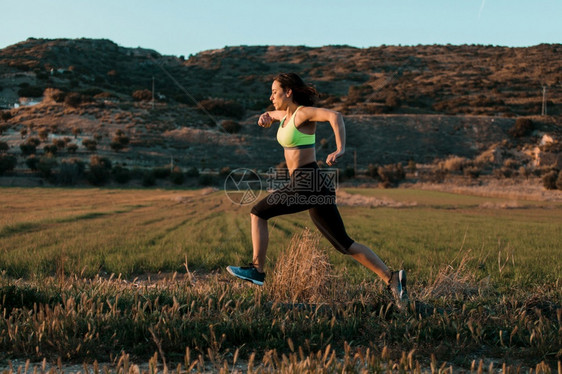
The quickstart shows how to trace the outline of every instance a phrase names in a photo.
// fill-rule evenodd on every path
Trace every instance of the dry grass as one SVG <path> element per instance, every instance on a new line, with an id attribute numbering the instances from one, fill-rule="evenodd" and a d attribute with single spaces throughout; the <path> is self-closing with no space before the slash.
<path id="1" fill-rule="evenodd" d="M 485 202 L 479 205 L 480 208 L 495 209 L 522 209 L 523 207 L 519 202 L 515 201 L 509 201 L 507 202 L 499 203 L 489 202 Z"/>
<path id="2" fill-rule="evenodd" d="M 389 198 L 385 197 L 381 198 L 366 196 L 359 194 L 351 194 L 347 192 L 342 189 L 337 189 L 337 201 L 338 205 L 343 206 L 353 206 L 376 207 L 390 207 L 394 208 L 411 207 L 417 206 L 417 202 L 398 202 Z"/>
<path id="3" fill-rule="evenodd" d="M 264 290 L 239 282 L 228 281 L 225 274 L 195 274 L 190 271 L 186 260 L 186 275 L 156 274 L 129 282 L 117 277 L 87 280 L 76 277 L 60 277 L 32 281 L 14 280 L 0 274 L 0 288 L 5 316 L 0 323 L 0 349 L 16 362 L 0 362 L 0 371 L 7 373 L 47 372 L 52 373 L 75 372 L 155 373 L 160 372 L 247 372 L 251 373 L 354 372 L 453 372 L 470 367 L 472 372 L 505 362 L 501 372 L 515 372 L 523 368 L 511 366 L 519 354 L 526 354 L 521 361 L 540 372 L 550 372 L 558 351 L 557 344 L 562 311 L 556 302 L 555 286 L 541 294 L 485 298 L 479 293 L 473 303 L 453 304 L 446 314 L 435 313 L 424 317 L 391 312 L 383 301 L 346 303 L 323 308 L 283 308 Z M 472 292 L 473 281 L 465 270 L 470 257 L 464 254 L 458 267 L 445 270 L 435 282 L 435 295 L 448 295 L 446 287 L 454 288 L 459 292 Z M 292 238 L 291 253 L 298 256 L 299 240 L 317 250 L 317 244 L 308 230 Z M 345 283 L 337 290 L 344 294 L 364 292 L 363 287 Z M 445 344 L 453 350 L 451 355 L 434 348 L 438 344 Z M 481 361 L 483 343 L 490 347 L 487 358 Z M 312 300 L 323 291 L 312 291 Z M 75 366 L 63 365 L 62 360 Z M 457 361 L 458 355 L 467 357 Z"/>
<path id="4" fill-rule="evenodd" d="M 450 156 L 449 158 L 443 161 L 439 162 L 439 166 L 441 170 L 442 169 L 449 171 L 458 171 L 462 170 L 465 165 L 467 165 L 468 161 L 465 157 L 454 156 Z"/>
<path id="5" fill-rule="evenodd" d="M 101 364 L 96 361 L 92 364 L 72 365 L 64 365 L 60 357 L 55 364 L 47 363 L 47 360 L 34 364 L 28 360 L 24 362 L 19 361 L 9 362 L 2 372 L 6 374 L 40 372 L 52 374 L 75 373 L 115 373 L 124 374 L 191 373 L 287 373 L 370 373 L 374 372 L 401 373 L 453 373 L 460 369 L 468 373 L 468 369 L 455 368 L 450 363 L 437 361 L 433 355 L 430 360 L 422 362 L 414 358 L 415 351 L 403 352 L 400 358 L 391 358 L 386 346 L 381 351 L 369 349 L 355 348 L 345 342 L 343 357 L 338 357 L 336 350 L 330 345 L 316 352 L 304 353 L 302 346 L 290 353 L 281 354 L 274 349 L 265 352 L 261 361 L 253 353 L 248 360 L 240 360 L 237 350 L 231 359 L 217 360 L 211 355 L 193 354 L 188 347 L 182 363 L 168 364 L 155 353 L 148 363 L 136 364 L 133 357 L 124 352 L 111 363 Z M 539 374 L 556 372 L 544 360 L 533 367 L 512 366 L 505 363 L 495 368 L 493 360 L 489 363 L 481 359 L 471 361 L 470 373 L 498 372 L 505 373 L 518 373 L 522 371 Z M 562 373 L 562 366 L 558 361 L 558 373 Z"/>
<path id="6" fill-rule="evenodd" d="M 442 267 L 431 284 L 424 289 L 420 294 L 420 299 L 425 300 L 443 297 L 454 296 L 468 296 L 476 294 L 484 290 L 488 287 L 488 279 L 477 280 L 473 271 L 469 270 L 468 263 L 473 260 L 469 250 L 463 254 L 461 249 L 462 256 L 458 262 L 458 265 L 454 266 L 455 261 Z"/>
<path id="7" fill-rule="evenodd" d="M 265 289 L 247 285 L 223 273 L 208 272 L 245 257 L 251 241 L 238 237 L 247 227 L 247 208 L 233 207 L 224 194 L 213 189 L 190 191 L 2 189 L 2 246 L 10 249 L 1 257 L 8 270 L 0 276 L 0 308 L 5 314 L 0 320 L 0 365 L 10 358 L 39 362 L 45 357 L 52 363 L 58 356 L 67 362 L 108 362 L 112 371 L 121 352 L 131 353 L 137 362 L 146 362 L 156 351 L 173 369 L 189 347 L 194 355 L 182 371 L 204 355 L 205 363 L 200 371 L 218 372 L 227 359 L 229 371 L 247 371 L 252 353 L 256 353 L 253 370 L 294 372 L 303 371 L 360 372 L 366 367 L 359 360 L 354 371 L 341 363 L 352 361 L 358 351 L 343 352 L 344 341 L 352 342 L 355 348 L 377 350 L 370 358 L 382 357 L 381 351 L 386 345 L 395 364 L 403 351 L 417 350 L 413 357 L 427 369 L 432 352 L 436 359 L 466 368 L 474 358 L 483 356 L 512 364 L 515 360 L 533 367 L 545 359 L 551 368 L 560 357 L 560 322 L 562 318 L 559 270 L 556 251 L 559 208 L 514 210 L 485 209 L 486 218 L 468 222 L 479 229 L 472 239 L 472 229 L 451 232 L 456 227 L 467 227 L 467 221 L 458 221 L 455 209 L 479 217 L 481 199 L 403 190 L 379 192 L 399 201 L 419 201 L 419 206 L 406 209 L 382 209 L 342 208 L 353 230 L 367 233 L 366 240 L 399 240 L 412 231 L 414 241 L 394 243 L 391 248 L 414 248 L 410 254 L 402 254 L 409 273 L 411 299 L 418 300 L 419 290 L 427 289 L 422 302 L 438 313 L 396 313 L 379 280 L 358 272 L 347 256 L 330 256 L 333 271 L 322 248 L 328 243 L 302 228 L 311 221 L 305 214 L 278 219 L 271 231 L 271 257 L 277 265 Z M 440 263 L 451 263 L 438 273 L 421 273 Z M 485 241 L 488 237 L 510 230 L 518 234 Z M 389 264 L 400 263 L 381 247 L 381 252 Z M 244 364 L 234 366 L 233 357 L 237 351 Z M 461 248 L 473 248 L 472 252 L 458 251 L 457 238 L 463 241 Z M 326 362 L 316 352 L 329 350 Z M 373 231 L 371 217 L 377 216 L 377 231 Z M 491 287 L 478 281 L 490 276 Z M 333 350 L 337 350 L 337 358 L 328 365 Z M 534 225 L 534 221 L 547 222 L 549 226 Z M 390 359 L 383 359 L 381 368 L 386 368 Z M 299 231 L 289 244 L 284 240 Z M 124 276 L 108 278 L 111 272 Z M 546 258 L 553 266 L 543 267 Z M 507 216 L 516 218 L 505 225 Z M 422 233 L 429 233 L 425 243 Z M 521 218 L 522 225 L 513 226 Z"/>
<path id="8" fill-rule="evenodd" d="M 330 301 L 334 300 L 334 281 L 336 277 L 333 272 L 333 267 L 329 262 L 327 254 L 319 247 L 320 235 L 312 232 L 306 228 L 302 233 L 294 235 L 286 252 L 280 255 L 274 270 L 272 280 L 268 289 L 274 300 L 281 302 L 303 302 L 314 303 Z"/>
<path id="9" fill-rule="evenodd" d="M 546 190 L 540 183 L 539 179 L 534 177 L 527 180 L 519 179 L 505 179 L 499 180 L 490 176 L 486 178 L 480 177 L 478 185 L 467 185 L 462 182 L 459 177 L 446 183 L 416 183 L 415 188 L 427 190 L 446 192 L 462 195 L 467 195 L 496 198 L 519 200 L 535 201 L 562 202 L 562 193 L 558 190 Z M 513 208 L 511 205 L 504 208 Z"/>

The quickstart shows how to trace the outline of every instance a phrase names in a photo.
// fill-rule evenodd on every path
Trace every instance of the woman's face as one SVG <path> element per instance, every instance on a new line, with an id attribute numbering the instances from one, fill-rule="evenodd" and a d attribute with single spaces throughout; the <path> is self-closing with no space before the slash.
<path id="1" fill-rule="evenodd" d="M 274 106 L 276 110 L 286 110 L 287 106 L 292 100 L 292 93 L 290 89 L 286 91 L 282 88 L 280 83 L 275 80 L 272 85 L 272 93 L 270 97 L 270 100 Z"/>

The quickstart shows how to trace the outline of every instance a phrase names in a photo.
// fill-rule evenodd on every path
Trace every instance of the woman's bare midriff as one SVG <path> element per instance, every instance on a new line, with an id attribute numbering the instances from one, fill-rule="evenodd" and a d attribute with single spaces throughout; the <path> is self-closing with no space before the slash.
<path id="1" fill-rule="evenodd" d="M 313 148 L 295 149 L 285 149 L 284 154 L 288 170 L 291 175 L 295 169 L 313 162 L 316 162 L 316 154 L 314 146 Z"/>

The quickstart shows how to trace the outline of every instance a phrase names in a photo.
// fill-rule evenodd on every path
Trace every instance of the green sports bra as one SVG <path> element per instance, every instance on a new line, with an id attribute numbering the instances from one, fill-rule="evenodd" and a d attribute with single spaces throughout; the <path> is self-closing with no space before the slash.
<path id="1" fill-rule="evenodd" d="M 298 130 L 294 123 L 295 116 L 298 111 L 302 106 L 299 106 L 295 111 L 291 117 L 289 121 L 285 127 L 283 125 L 285 121 L 286 115 L 281 121 L 278 130 L 277 135 L 277 139 L 280 145 L 287 149 L 292 149 L 313 148 L 315 145 L 315 134 L 305 134 Z"/>

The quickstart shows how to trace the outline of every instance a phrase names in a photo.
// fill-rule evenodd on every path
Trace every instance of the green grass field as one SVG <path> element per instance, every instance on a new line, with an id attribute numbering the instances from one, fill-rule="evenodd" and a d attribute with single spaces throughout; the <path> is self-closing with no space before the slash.
<path id="1" fill-rule="evenodd" d="M 562 285 L 562 203 L 519 201 L 415 190 L 346 189 L 347 193 L 387 199 L 408 204 L 399 208 L 375 208 L 364 206 L 339 206 L 350 237 L 373 248 L 390 267 L 407 269 L 411 296 L 446 311 L 425 316 L 391 312 L 382 282 L 348 257 L 340 255 L 322 237 L 318 249 L 325 250 L 338 280 L 339 301 L 328 310 L 310 308 L 286 310 L 268 291 L 237 282 L 225 275 L 225 265 L 247 263 L 251 258 L 249 207 L 234 205 L 221 190 L 145 190 L 2 188 L 0 192 L 0 300 L 4 315 L 0 321 L 0 359 L 27 358 L 37 359 L 62 357 L 69 360 L 108 360 L 124 351 L 144 360 L 157 351 L 170 360 L 184 360 L 186 346 L 201 356 L 230 361 L 236 348 L 247 361 L 255 351 L 265 361 L 270 350 L 290 356 L 295 347 L 306 347 L 304 357 L 333 350 L 341 363 L 356 352 L 345 348 L 348 342 L 359 350 L 369 347 L 384 368 L 390 358 L 400 362 L 402 352 L 417 352 L 416 358 L 428 365 L 432 358 L 466 367 L 472 359 L 484 356 L 533 367 L 543 361 L 553 365 L 562 358 Z M 272 273 L 279 257 L 286 253 L 292 237 L 313 225 L 306 212 L 271 219 L 268 273 Z M 148 277 L 165 280 L 135 288 L 123 281 Z M 426 293 L 444 279 L 449 281 L 449 292 Z M 119 281 L 103 280 L 113 273 Z M 459 285 L 467 287 L 458 292 L 451 289 Z M 302 364 L 305 358 L 294 356 Z"/>
<path id="2" fill-rule="evenodd" d="M 29 277 L 55 274 L 58 269 L 68 275 L 79 274 L 91 277 L 101 272 L 129 277 L 146 273 L 184 271 L 186 258 L 190 269 L 209 271 L 220 269 L 229 264 L 242 264 L 251 259 L 251 242 L 249 220 L 250 206 L 239 206 L 232 203 L 222 191 L 176 190 L 16 189 L 3 188 L 0 194 L 0 266 L 12 277 Z M 457 195 L 430 191 L 408 190 L 347 189 L 348 193 L 392 199 L 397 202 L 415 202 L 417 206 L 400 208 L 340 207 L 348 232 L 352 238 L 373 248 L 393 268 L 407 268 L 413 279 L 426 281 L 440 268 L 470 251 L 475 272 L 490 276 L 502 285 L 519 287 L 534 283 L 555 282 L 562 273 L 562 203 L 517 201 L 516 208 L 501 208 L 509 205 L 509 200 Z M 291 236 L 306 227 L 314 227 L 306 212 L 275 218 L 270 221 L 270 264 L 285 249 Z M 348 269 L 345 275 L 356 280 L 371 276 L 351 260 L 332 249 L 326 240 L 321 242 L 335 266 Z"/>

